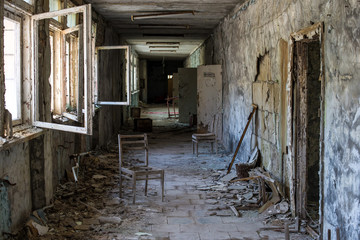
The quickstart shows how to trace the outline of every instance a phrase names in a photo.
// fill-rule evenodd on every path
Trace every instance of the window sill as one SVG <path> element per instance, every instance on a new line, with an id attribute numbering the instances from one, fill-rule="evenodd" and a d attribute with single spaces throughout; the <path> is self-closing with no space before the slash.
<path id="1" fill-rule="evenodd" d="M 23 143 L 31 140 L 40 136 L 46 132 L 46 130 L 38 128 L 33 127 L 28 125 L 21 125 L 15 127 L 13 137 L 10 139 L 5 139 L 0 137 L 0 151 L 6 150 L 17 144 Z"/>

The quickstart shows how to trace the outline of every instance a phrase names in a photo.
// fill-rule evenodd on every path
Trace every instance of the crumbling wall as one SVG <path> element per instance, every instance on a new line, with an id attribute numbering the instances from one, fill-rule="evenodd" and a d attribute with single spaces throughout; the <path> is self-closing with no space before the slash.
<path id="1" fill-rule="evenodd" d="M 359 223 L 360 197 L 358 189 L 360 185 L 360 159 L 360 94 L 359 81 L 360 61 L 358 52 L 360 45 L 360 9 L 358 1 L 353 0 L 339 1 L 317 0 L 274 1 L 258 0 L 250 0 L 236 7 L 219 25 L 214 32 L 214 64 L 223 64 L 224 144 L 228 151 L 232 151 L 241 134 L 254 101 L 261 105 L 256 118 L 252 123 L 252 129 L 245 137 L 240 154 L 241 159 L 246 160 L 253 145 L 259 145 L 264 166 L 279 180 L 284 173 L 288 182 L 291 182 L 293 159 L 286 152 L 285 138 L 290 139 L 284 128 L 289 128 L 283 120 L 289 114 L 288 96 L 290 79 L 287 80 L 287 92 L 284 91 L 284 73 L 290 70 L 284 62 L 284 51 L 288 51 L 286 42 L 290 40 L 290 34 L 310 26 L 317 22 L 323 22 L 325 27 L 322 54 L 324 55 L 325 91 L 323 98 L 325 104 L 324 115 L 324 143 L 322 162 L 323 181 L 321 186 L 322 216 L 322 230 L 324 234 L 330 229 L 340 228 L 341 239 L 360 239 Z M 258 79 L 259 74 L 258 62 L 259 58 L 268 54 L 270 69 L 265 79 Z M 277 104 L 272 107 L 264 102 L 264 99 L 280 100 L 280 111 Z M 281 168 L 282 155 L 284 155 L 285 167 Z"/>
<path id="2" fill-rule="evenodd" d="M 6 186 L 8 199 L 0 199 L 0 205 L 4 205 L 8 201 L 8 209 L 0 209 L 1 213 L 0 216 L 3 216 L 3 211 L 7 211 L 8 219 L 3 219 L 1 220 L 6 221 L 9 227 L 8 231 L 18 229 L 21 225 L 28 217 L 32 209 L 32 203 L 30 167 L 30 149 L 29 144 L 27 141 L 26 143 L 22 143 L 0 152 L 0 178 L 6 178 L 11 183 L 17 185 L 11 186 Z"/>

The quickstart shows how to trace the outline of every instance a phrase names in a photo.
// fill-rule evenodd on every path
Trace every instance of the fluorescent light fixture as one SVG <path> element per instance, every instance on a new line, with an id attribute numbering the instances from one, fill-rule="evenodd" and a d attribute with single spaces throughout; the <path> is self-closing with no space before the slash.
<path id="1" fill-rule="evenodd" d="M 180 45 L 180 42 L 146 42 L 146 45 Z"/>
<path id="2" fill-rule="evenodd" d="M 177 15 L 190 14 L 195 15 L 195 11 L 191 11 L 193 10 L 189 11 L 177 11 L 161 12 L 152 14 L 138 15 L 131 15 L 131 19 L 132 21 L 140 19 L 145 19 L 156 18 L 167 17 L 173 15 Z"/>
<path id="3" fill-rule="evenodd" d="M 150 50 L 150 53 L 176 53 L 176 50 Z"/>
<path id="4" fill-rule="evenodd" d="M 184 36 L 184 34 L 173 34 L 159 33 L 161 34 L 156 33 L 152 33 L 146 34 L 144 32 L 143 37 L 174 37 L 181 38 L 179 37 L 183 38 Z"/>
<path id="5" fill-rule="evenodd" d="M 140 27 L 138 28 L 147 29 L 152 29 L 156 28 L 165 29 L 163 28 L 168 29 L 190 29 L 190 25 L 179 25 L 163 24 L 142 24 L 138 25 Z"/>
<path id="6" fill-rule="evenodd" d="M 163 46 L 159 45 L 161 46 L 149 46 L 149 48 L 174 48 L 178 49 L 180 47 L 178 46 Z"/>

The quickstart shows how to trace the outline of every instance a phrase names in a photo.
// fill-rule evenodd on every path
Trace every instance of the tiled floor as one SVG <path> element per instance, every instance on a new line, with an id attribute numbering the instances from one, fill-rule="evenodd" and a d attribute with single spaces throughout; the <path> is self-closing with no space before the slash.
<path id="1" fill-rule="evenodd" d="M 165 201 L 161 203 L 160 192 L 160 184 L 155 181 L 150 183 L 149 197 L 145 197 L 140 186 L 137 192 L 137 206 L 146 206 L 152 209 L 161 209 L 157 211 L 149 211 L 147 224 L 139 220 L 137 230 L 151 235 L 141 237 L 138 239 L 181 239 L 185 240 L 196 239 L 206 240 L 237 239 L 285 239 L 283 233 L 265 231 L 258 233 L 259 229 L 264 226 L 256 211 L 252 211 L 242 218 L 235 217 L 227 206 L 225 206 L 219 201 L 210 200 L 206 192 L 196 189 L 212 182 L 211 174 L 218 169 L 224 169 L 231 157 L 222 153 L 218 155 L 210 154 L 210 144 L 202 144 L 199 148 L 199 157 L 195 157 L 192 153 L 191 140 L 192 129 L 178 129 L 178 125 L 174 124 L 174 120 L 166 120 L 156 119 L 158 126 L 149 136 L 150 152 L 150 165 L 165 169 Z M 220 216 L 211 216 L 215 209 L 222 209 Z M 131 202 L 131 190 L 125 196 L 126 202 Z M 161 124 L 168 124 L 163 128 Z"/>

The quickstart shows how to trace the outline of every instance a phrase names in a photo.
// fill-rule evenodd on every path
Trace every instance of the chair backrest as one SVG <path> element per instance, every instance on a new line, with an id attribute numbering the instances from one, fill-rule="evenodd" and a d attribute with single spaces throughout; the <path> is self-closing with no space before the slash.
<path id="1" fill-rule="evenodd" d="M 209 127 L 209 131 L 210 133 L 214 133 L 217 137 L 217 135 L 221 135 L 221 132 L 218 131 L 219 130 L 221 131 L 222 125 L 221 127 L 222 118 L 221 120 L 222 116 L 222 113 L 218 113 L 214 115 Z"/>
<path id="2" fill-rule="evenodd" d="M 147 135 L 145 132 L 144 134 L 130 135 L 123 135 L 119 134 L 118 136 L 119 154 L 119 166 L 121 169 L 123 162 L 123 151 L 126 150 L 145 150 L 145 166 L 148 166 L 148 140 Z"/>

